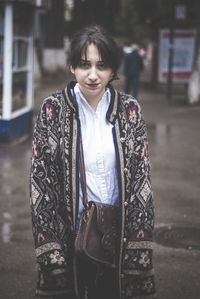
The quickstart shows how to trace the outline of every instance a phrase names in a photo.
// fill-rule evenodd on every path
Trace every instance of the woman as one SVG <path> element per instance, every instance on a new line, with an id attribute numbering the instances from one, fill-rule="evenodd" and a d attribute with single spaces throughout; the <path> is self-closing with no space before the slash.
<path id="1" fill-rule="evenodd" d="M 80 298 L 99 299 L 122 298 L 126 299 L 146 295 L 153 297 L 155 292 L 152 264 L 152 238 L 154 214 L 150 177 L 150 171 L 146 130 L 140 107 L 137 101 L 129 95 L 116 91 L 109 83 L 116 78 L 120 60 L 118 48 L 111 36 L 101 26 L 90 26 L 79 31 L 72 41 L 69 56 L 69 63 L 71 71 L 74 75 L 76 80 L 68 84 L 65 90 L 56 93 L 44 100 L 35 127 L 33 139 L 33 151 L 31 175 L 31 203 L 34 235 L 39 277 L 36 294 L 42 297 L 64 298 L 68 299 Z M 80 131 L 82 135 L 86 174 L 88 199 L 119 206 L 120 213 L 117 269 L 111 269 L 82 261 L 74 255 L 74 241 L 82 207 L 82 195 L 79 178 L 79 157 Z"/>

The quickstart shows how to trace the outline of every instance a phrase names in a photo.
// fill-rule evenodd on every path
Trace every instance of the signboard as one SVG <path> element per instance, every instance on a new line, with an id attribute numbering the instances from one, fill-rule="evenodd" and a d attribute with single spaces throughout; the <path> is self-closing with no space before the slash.
<path id="1" fill-rule="evenodd" d="M 174 49 L 173 63 L 172 74 L 173 82 L 178 83 L 187 83 L 191 74 L 193 64 L 194 56 L 195 44 L 196 32 L 194 29 L 186 30 L 180 30 L 174 30 L 174 41 L 173 45 Z M 168 29 L 160 29 L 159 44 L 159 51 L 158 74 L 158 82 L 167 82 L 168 74 L 169 52 L 169 46 L 170 48 L 169 40 L 170 34 Z"/>
<path id="2" fill-rule="evenodd" d="M 34 5 L 39 7 L 50 8 L 51 4 L 51 0 L 0 0 L 0 2 L 6 3 L 13 2 L 19 2 L 27 4 L 27 3 L 30 4 Z"/>
<path id="3" fill-rule="evenodd" d="M 186 6 L 184 5 L 176 5 L 175 8 L 175 15 L 176 19 L 183 20 L 186 18 Z"/>

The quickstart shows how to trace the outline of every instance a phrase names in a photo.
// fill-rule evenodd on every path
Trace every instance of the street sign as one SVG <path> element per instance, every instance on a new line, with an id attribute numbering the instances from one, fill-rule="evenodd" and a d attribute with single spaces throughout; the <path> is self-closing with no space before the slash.
<path id="1" fill-rule="evenodd" d="M 185 20 L 186 18 L 186 6 L 184 5 L 176 5 L 175 8 L 175 18 L 181 20 Z"/>
<path id="2" fill-rule="evenodd" d="M 158 74 L 158 81 L 161 82 L 166 83 L 168 78 L 169 53 L 169 49 L 173 46 L 173 52 L 172 75 L 173 83 L 187 83 L 191 74 L 194 59 L 194 55 L 196 34 L 196 29 L 175 29 L 174 32 L 173 44 L 170 44 L 170 31 L 167 29 L 161 29 L 159 36 L 159 51 Z"/>

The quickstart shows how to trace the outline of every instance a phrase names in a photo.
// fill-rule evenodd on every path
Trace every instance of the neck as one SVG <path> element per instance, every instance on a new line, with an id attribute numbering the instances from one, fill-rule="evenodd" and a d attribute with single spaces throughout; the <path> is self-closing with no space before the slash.
<path id="1" fill-rule="evenodd" d="M 92 108 L 95 112 L 96 110 L 98 105 L 102 97 L 98 98 L 100 97 L 93 99 L 95 98 L 86 98 L 86 99 L 88 103 Z"/>
<path id="2" fill-rule="evenodd" d="M 83 92 L 83 94 L 85 98 L 88 103 L 92 108 L 95 112 L 97 108 L 97 107 L 103 96 L 105 92 L 105 90 L 103 90 L 102 93 L 95 96 L 93 95 L 89 96 L 91 95 L 87 95 L 87 98 L 84 94 Z"/>

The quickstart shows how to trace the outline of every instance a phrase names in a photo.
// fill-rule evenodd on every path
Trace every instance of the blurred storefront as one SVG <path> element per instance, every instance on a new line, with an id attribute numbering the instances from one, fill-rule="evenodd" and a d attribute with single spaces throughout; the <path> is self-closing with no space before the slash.
<path id="1" fill-rule="evenodd" d="M 35 8 L 39 7 L 43 7 L 47 8 L 50 4 L 50 1 L 33 1 L 29 0 L 23 1 L 18 0 L 14 1 L 0 0 L 0 141 L 6 141 L 6 142 L 26 136 L 30 131 L 32 127 L 33 94 L 33 51 L 34 45 L 33 38 L 34 18 Z"/>
<path id="2" fill-rule="evenodd" d="M 153 82 L 154 84 L 166 87 L 167 95 L 168 99 L 171 99 L 174 91 L 175 90 L 186 94 L 190 80 L 194 70 L 198 56 L 200 41 L 199 35 L 200 31 L 199 11 L 200 7 L 200 1 L 196 0 L 156 0 L 156 12 L 152 20 L 152 24 L 154 29 L 154 46 L 153 69 Z M 186 103 L 191 104 L 190 97 L 189 96 Z"/>

